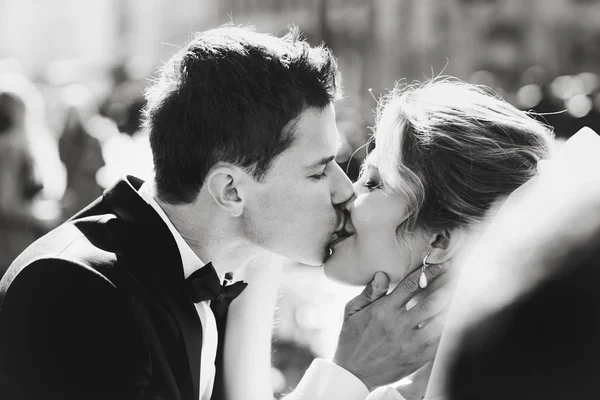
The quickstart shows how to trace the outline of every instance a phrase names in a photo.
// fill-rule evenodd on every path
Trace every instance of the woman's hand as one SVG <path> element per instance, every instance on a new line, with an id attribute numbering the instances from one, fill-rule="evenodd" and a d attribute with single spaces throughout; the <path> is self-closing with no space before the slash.
<path id="1" fill-rule="evenodd" d="M 391 293 L 387 294 L 387 279 L 374 281 L 358 296 L 348 303 L 335 355 L 333 361 L 359 378 L 371 391 L 380 386 L 399 381 L 433 359 L 441 335 L 442 327 L 439 321 L 441 313 L 449 303 L 451 292 L 444 276 L 434 279 L 443 273 L 443 269 L 438 265 L 431 265 L 426 271 L 431 282 L 424 291 L 424 298 L 409 311 L 405 305 L 416 293 L 421 291 L 418 284 L 420 269 L 408 275 Z"/>

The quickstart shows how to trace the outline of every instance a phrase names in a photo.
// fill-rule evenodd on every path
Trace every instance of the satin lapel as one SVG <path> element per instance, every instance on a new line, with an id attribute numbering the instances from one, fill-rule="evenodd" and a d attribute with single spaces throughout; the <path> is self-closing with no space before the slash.
<path id="1" fill-rule="evenodd" d="M 126 222 L 129 237 L 127 241 L 134 249 L 134 257 L 141 261 L 134 263 L 135 267 L 131 272 L 140 282 L 156 295 L 164 306 L 173 316 L 178 325 L 185 346 L 190 375 L 188 379 L 193 384 L 194 400 L 199 398 L 200 361 L 202 346 L 202 326 L 193 302 L 185 289 L 183 269 L 180 255 L 175 241 L 168 228 L 154 209 L 141 198 L 136 192 L 144 182 L 134 177 L 129 176 L 104 192 L 104 198 L 110 206 L 111 211 Z"/>

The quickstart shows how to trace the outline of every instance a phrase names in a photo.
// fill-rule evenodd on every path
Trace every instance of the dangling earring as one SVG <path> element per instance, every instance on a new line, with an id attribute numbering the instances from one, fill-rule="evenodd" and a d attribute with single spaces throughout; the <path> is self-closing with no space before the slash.
<path id="1" fill-rule="evenodd" d="M 426 288 L 428 284 L 427 276 L 426 275 L 425 270 L 430 264 L 427 263 L 427 259 L 430 254 L 429 252 L 423 259 L 422 272 L 419 279 L 419 284 L 420 288 Z"/>

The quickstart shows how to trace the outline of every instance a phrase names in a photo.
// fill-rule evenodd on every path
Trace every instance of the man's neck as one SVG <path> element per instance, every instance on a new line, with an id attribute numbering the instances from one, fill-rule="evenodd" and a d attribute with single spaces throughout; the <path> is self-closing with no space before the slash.
<path id="1" fill-rule="evenodd" d="M 251 244 L 236 233 L 235 227 L 229 226 L 211 210 L 200 210 L 192 204 L 174 205 L 165 203 L 154 194 L 152 195 L 165 213 L 175 228 L 198 257 L 205 263 L 211 262 L 221 278 L 228 272 L 233 272 L 245 268 L 253 259 L 265 251 Z"/>

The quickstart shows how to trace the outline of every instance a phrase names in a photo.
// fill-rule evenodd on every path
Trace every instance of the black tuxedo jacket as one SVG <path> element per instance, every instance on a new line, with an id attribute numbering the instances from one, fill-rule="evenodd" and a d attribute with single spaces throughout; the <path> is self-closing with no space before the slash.
<path id="1" fill-rule="evenodd" d="M 68 221 L 37 241 L 15 260 L 0 283 L 0 399 L 135 399 L 198 400 L 202 335 L 202 327 L 194 305 L 185 288 L 182 264 L 177 245 L 168 228 L 154 210 L 136 192 L 143 182 L 135 177 L 127 177 L 105 191 L 101 197 Z"/>

